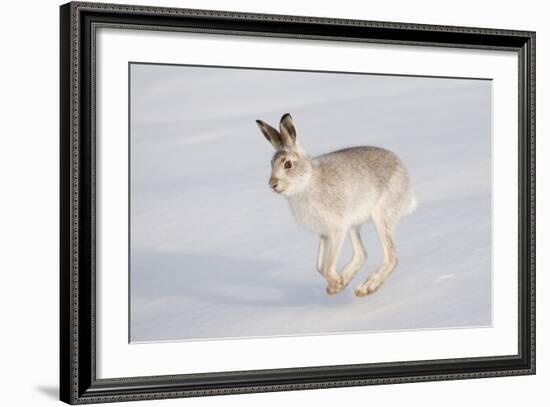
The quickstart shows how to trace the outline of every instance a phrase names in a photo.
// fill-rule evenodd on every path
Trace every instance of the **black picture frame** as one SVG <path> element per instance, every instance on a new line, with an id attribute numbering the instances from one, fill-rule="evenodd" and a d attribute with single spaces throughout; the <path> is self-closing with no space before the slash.
<path id="1" fill-rule="evenodd" d="M 60 400 L 72 404 L 77 404 L 320 388 L 535 374 L 535 32 L 522 31 L 290 16 L 75 2 L 71 2 L 60 7 L 60 320 Z M 95 261 L 95 90 L 95 52 L 93 39 L 96 27 L 109 25 L 131 29 L 167 30 L 341 41 L 349 41 L 515 51 L 519 58 L 519 139 L 518 197 L 519 207 L 518 243 L 519 255 L 518 270 L 519 352 L 515 355 L 420 361 L 276 369 L 248 371 L 102 379 L 96 378 Z"/>

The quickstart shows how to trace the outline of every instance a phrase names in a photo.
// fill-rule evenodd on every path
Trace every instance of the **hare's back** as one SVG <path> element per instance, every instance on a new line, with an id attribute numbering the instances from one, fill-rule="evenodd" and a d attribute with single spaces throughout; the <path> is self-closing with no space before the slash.
<path id="1" fill-rule="evenodd" d="M 389 183 L 391 179 L 402 174 L 406 177 L 406 171 L 400 159 L 395 153 L 383 148 L 371 146 L 361 146 L 348 148 L 336 151 L 320 156 L 315 159 L 323 169 L 325 176 L 351 181 L 356 180 L 360 183 L 361 180 L 373 184 L 382 189 Z"/>

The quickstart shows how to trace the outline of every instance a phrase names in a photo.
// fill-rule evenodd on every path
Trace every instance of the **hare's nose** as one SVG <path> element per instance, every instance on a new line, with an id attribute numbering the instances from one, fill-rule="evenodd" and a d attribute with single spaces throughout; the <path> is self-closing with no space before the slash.
<path id="1" fill-rule="evenodd" d="M 272 189 L 275 189 L 276 188 L 278 183 L 278 179 L 276 178 L 271 177 L 269 181 L 269 184 Z"/>

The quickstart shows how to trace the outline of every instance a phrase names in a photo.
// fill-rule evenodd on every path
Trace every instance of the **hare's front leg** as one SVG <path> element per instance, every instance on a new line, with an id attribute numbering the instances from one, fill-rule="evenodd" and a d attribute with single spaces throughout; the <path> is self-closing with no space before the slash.
<path id="1" fill-rule="evenodd" d="M 349 234 L 353 249 L 353 256 L 349 263 L 344 267 L 340 273 L 343 280 L 342 286 L 338 289 L 334 289 L 330 287 L 327 288 L 327 294 L 336 294 L 345 288 L 363 266 L 366 260 L 367 254 L 361 239 L 359 226 L 355 226 L 350 228 Z"/>
<path id="2" fill-rule="evenodd" d="M 336 265 L 345 237 L 345 231 L 334 231 L 327 236 L 327 242 L 328 250 L 325 265 L 325 270 L 324 274 L 328 284 L 327 291 L 329 293 L 333 290 L 341 290 L 343 287 L 343 280 L 341 275 L 336 272 Z"/>
<path id="3" fill-rule="evenodd" d="M 356 288 L 355 293 L 358 296 L 364 296 L 374 292 L 381 286 L 384 281 L 394 270 L 398 263 L 393 237 L 394 225 L 395 223 L 389 214 L 382 211 L 373 214 L 373 220 L 382 243 L 384 254 L 384 261 L 377 271 L 369 275 L 365 281 L 360 286 Z"/>
<path id="4" fill-rule="evenodd" d="M 319 245 L 317 263 L 317 269 L 320 274 L 324 276 L 325 274 L 324 275 L 325 270 L 324 270 L 326 250 L 325 251 L 327 238 L 323 235 L 321 235 L 319 241 Z"/>

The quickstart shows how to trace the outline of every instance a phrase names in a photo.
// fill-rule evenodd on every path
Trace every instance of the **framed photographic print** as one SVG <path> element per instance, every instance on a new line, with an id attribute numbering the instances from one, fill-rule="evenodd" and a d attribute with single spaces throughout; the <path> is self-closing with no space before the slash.
<path id="1" fill-rule="evenodd" d="M 60 400 L 74 404 L 515 375 L 535 374 L 535 32 L 505 30 L 74 2 L 61 6 L 61 151 Z"/>

